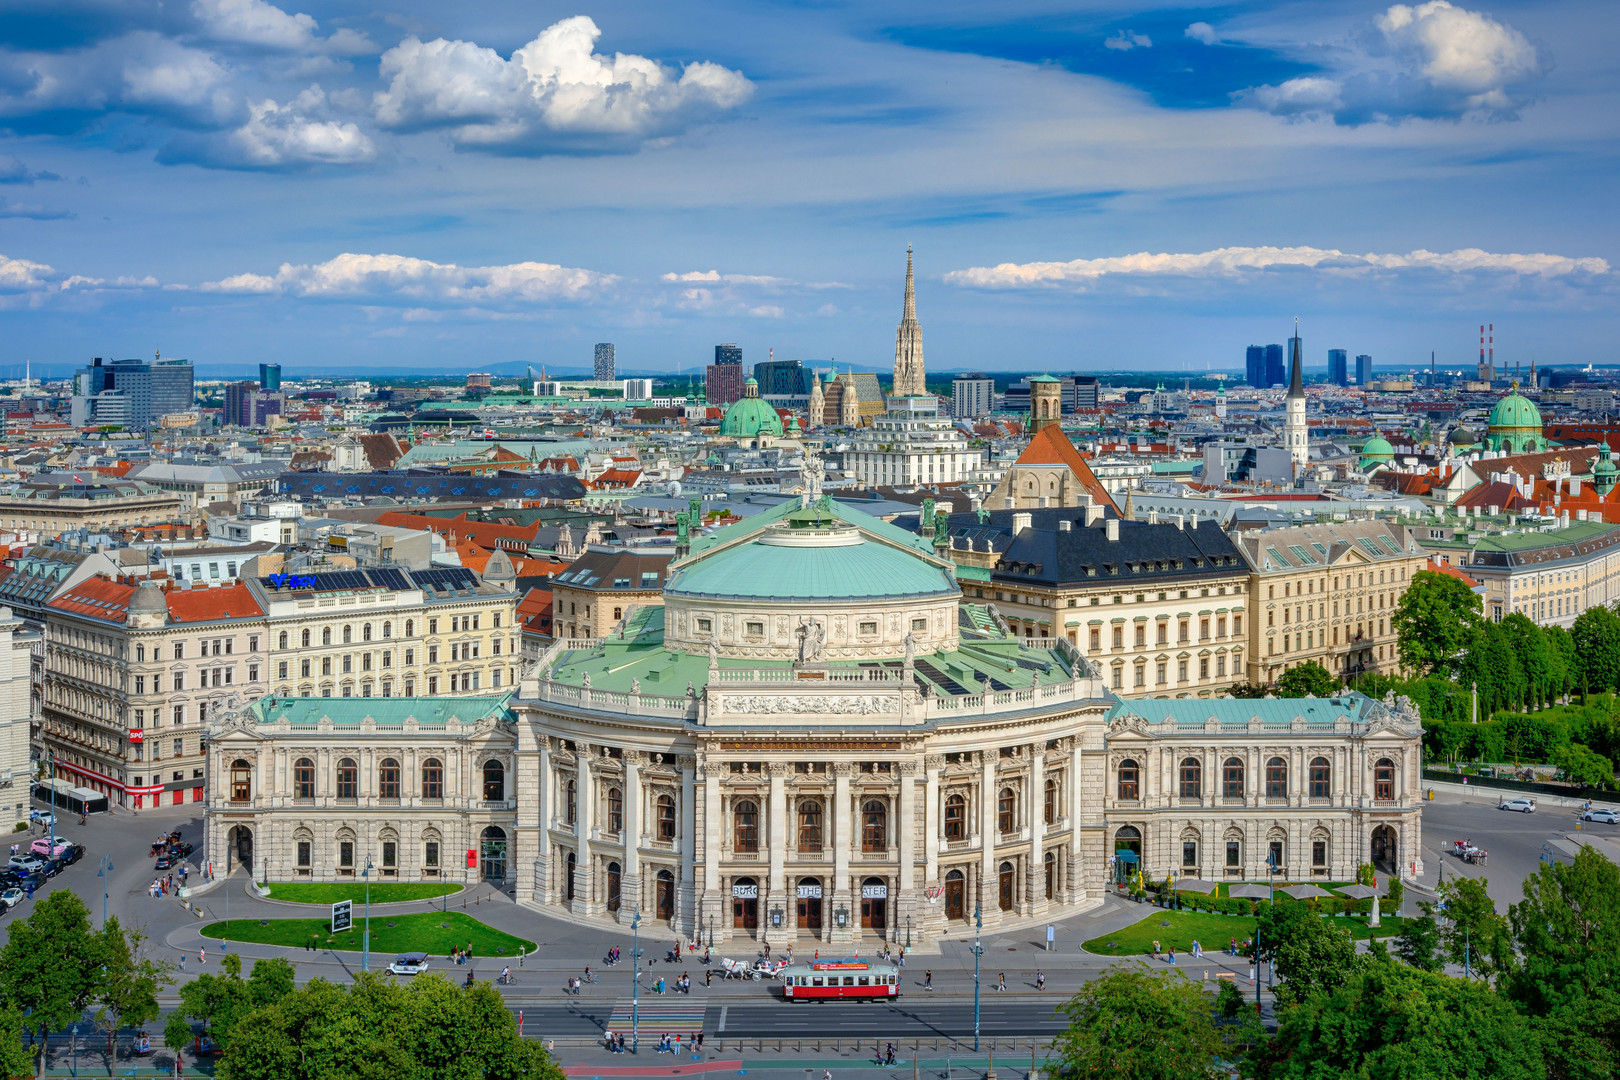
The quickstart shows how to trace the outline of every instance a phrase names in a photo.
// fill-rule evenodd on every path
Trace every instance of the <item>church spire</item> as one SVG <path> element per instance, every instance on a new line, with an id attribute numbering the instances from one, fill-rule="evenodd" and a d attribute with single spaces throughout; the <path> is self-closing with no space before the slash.
<path id="1" fill-rule="evenodd" d="M 1294 332 L 1291 342 L 1292 349 L 1290 386 L 1288 392 L 1289 397 L 1303 396 L 1301 341 L 1299 336 L 1298 317 L 1294 319 Z"/>
<path id="2" fill-rule="evenodd" d="M 917 321 L 912 249 L 908 243 L 903 313 L 897 332 L 892 392 L 896 396 L 924 395 L 926 392 L 921 329 Z"/>

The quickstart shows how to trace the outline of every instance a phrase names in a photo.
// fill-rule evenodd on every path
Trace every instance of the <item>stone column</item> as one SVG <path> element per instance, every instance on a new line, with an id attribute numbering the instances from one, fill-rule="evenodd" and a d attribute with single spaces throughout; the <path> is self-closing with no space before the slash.
<path id="1" fill-rule="evenodd" d="M 516 756 L 513 783 L 518 800 L 512 865 L 515 873 L 517 902 L 522 903 L 545 897 L 547 892 L 546 827 L 548 819 L 548 776 L 551 765 L 549 736 L 537 738 L 532 752 L 520 753 Z M 520 732 L 519 746 L 530 736 Z"/>
<path id="2" fill-rule="evenodd" d="M 624 864 L 621 876 L 621 903 L 617 918 L 619 922 L 627 925 L 642 905 L 641 877 L 639 871 L 639 848 L 641 840 L 641 808 L 642 792 L 639 780 L 639 771 L 642 755 L 639 751 L 625 750 L 623 756 L 624 777 L 622 839 L 624 847 Z"/>
<path id="3" fill-rule="evenodd" d="M 720 863 L 723 820 L 721 814 L 720 763 L 708 754 L 700 754 L 696 760 L 703 773 L 702 842 L 695 855 L 694 867 L 701 863 L 703 875 L 701 909 L 702 920 L 714 929 L 717 941 L 730 938 L 730 921 L 726 918 L 728 897 L 723 893 Z"/>
<path id="4" fill-rule="evenodd" d="M 697 761 L 695 757 L 682 755 L 678 760 L 681 777 L 680 809 L 678 818 L 679 858 L 676 904 L 677 924 L 689 939 L 696 937 L 699 931 L 693 877 L 696 871 L 696 792 L 695 777 Z"/>
<path id="5" fill-rule="evenodd" d="M 1030 915 L 1043 916 L 1048 908 L 1045 886 L 1044 838 L 1045 828 L 1044 774 L 1045 756 L 1045 744 L 1037 741 L 1032 747 L 1029 794 L 1031 843 L 1026 878 Z"/>
<path id="6" fill-rule="evenodd" d="M 576 755 L 576 841 L 575 896 L 572 910 L 576 915 L 592 914 L 594 897 L 594 866 L 590 850 L 594 821 L 594 795 L 595 779 L 592 773 L 591 760 L 592 749 L 588 743 L 578 743 Z"/>
<path id="7" fill-rule="evenodd" d="M 1000 912 L 991 902 L 988 892 L 991 883 L 997 882 L 995 847 L 997 836 L 996 804 L 998 751 L 993 749 L 979 752 L 983 769 L 981 782 L 980 809 L 980 886 L 978 899 L 984 920 L 987 924 Z"/>
<path id="8" fill-rule="evenodd" d="M 1083 874 L 1081 870 L 1083 857 L 1082 846 L 1082 755 L 1079 739 L 1071 737 L 1069 741 L 1070 758 L 1067 781 L 1068 809 L 1070 841 L 1067 857 L 1065 877 L 1068 883 L 1067 902 L 1072 905 L 1084 898 L 1085 891 Z M 1102 873 L 1107 872 L 1105 862 Z"/>
<path id="9" fill-rule="evenodd" d="M 916 779 L 919 767 L 915 760 L 898 763 L 900 783 L 897 807 L 898 849 L 899 866 L 894 885 L 893 900 L 889 906 L 894 925 L 891 931 L 898 936 L 903 921 L 916 916 L 915 843 L 915 813 Z"/>
<path id="10" fill-rule="evenodd" d="M 759 911 L 762 928 L 769 925 L 769 902 L 780 902 L 784 904 L 784 923 L 791 919 L 785 880 L 785 860 L 789 837 L 789 814 L 785 786 L 789 765 L 784 762 L 768 762 L 769 784 L 769 869 L 768 892 L 759 898 Z"/>
<path id="11" fill-rule="evenodd" d="M 827 940 L 834 943 L 850 942 L 856 939 L 859 925 L 859 895 L 851 890 L 850 865 L 855 839 L 854 823 L 857 815 L 853 812 L 850 779 L 856 768 L 851 762 L 836 762 L 831 765 L 834 773 L 834 787 L 830 823 L 834 848 L 834 865 L 831 894 L 824 899 L 823 916 L 824 924 L 830 932 Z M 841 904 L 848 910 L 846 925 L 841 928 L 837 926 L 836 912 Z"/>

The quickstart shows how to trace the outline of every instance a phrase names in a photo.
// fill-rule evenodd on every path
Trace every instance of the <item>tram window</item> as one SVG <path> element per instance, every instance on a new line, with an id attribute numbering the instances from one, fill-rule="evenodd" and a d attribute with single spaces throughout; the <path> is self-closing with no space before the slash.
<path id="1" fill-rule="evenodd" d="M 843 982 L 843 986 L 855 986 L 855 978 L 852 976 L 845 976 Z"/>
<path id="2" fill-rule="evenodd" d="M 865 976 L 858 977 L 858 985 L 862 986 L 866 986 L 870 985 L 869 977 Z"/>
<path id="3" fill-rule="evenodd" d="M 811 986 L 816 987 L 820 987 L 824 985 L 823 977 L 816 976 L 811 979 Z"/>

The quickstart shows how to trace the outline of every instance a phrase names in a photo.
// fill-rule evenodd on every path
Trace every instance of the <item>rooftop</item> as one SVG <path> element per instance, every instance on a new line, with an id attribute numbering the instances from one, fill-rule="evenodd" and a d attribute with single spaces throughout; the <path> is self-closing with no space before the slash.
<path id="1" fill-rule="evenodd" d="M 248 715 L 261 724 L 285 721 L 293 726 L 310 727 L 327 720 L 335 727 L 356 727 L 368 720 L 381 727 L 405 727 L 408 720 L 427 728 L 442 727 L 451 722 L 470 724 L 492 715 L 502 721 L 514 720 L 514 715 L 508 705 L 513 691 L 498 695 L 480 696 L 393 698 L 297 698 L 266 696 L 248 707 Z"/>

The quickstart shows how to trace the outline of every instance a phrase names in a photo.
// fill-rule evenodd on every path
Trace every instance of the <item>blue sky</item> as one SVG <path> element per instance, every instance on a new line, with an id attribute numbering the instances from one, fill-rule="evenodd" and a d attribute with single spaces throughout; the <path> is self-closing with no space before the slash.
<path id="1" fill-rule="evenodd" d="M 891 363 L 907 243 L 916 245 L 920 317 L 930 369 L 1199 371 L 1240 367 L 1245 344 L 1281 341 L 1299 315 L 1311 365 L 1339 346 L 1389 364 L 1471 362 L 1478 323 L 1495 323 L 1500 362 L 1613 362 L 1617 357 L 1616 142 L 1620 19 L 1602 2 L 1180 4 L 783 2 L 589 5 L 239 0 L 0 0 L 0 375 L 31 362 L 61 371 L 92 356 L 184 355 L 213 369 L 280 360 L 291 371 L 476 369 L 513 361 L 584 367 L 597 340 L 616 342 L 622 368 L 689 371 L 735 340 L 749 363 L 775 354 L 884 371 Z"/>

